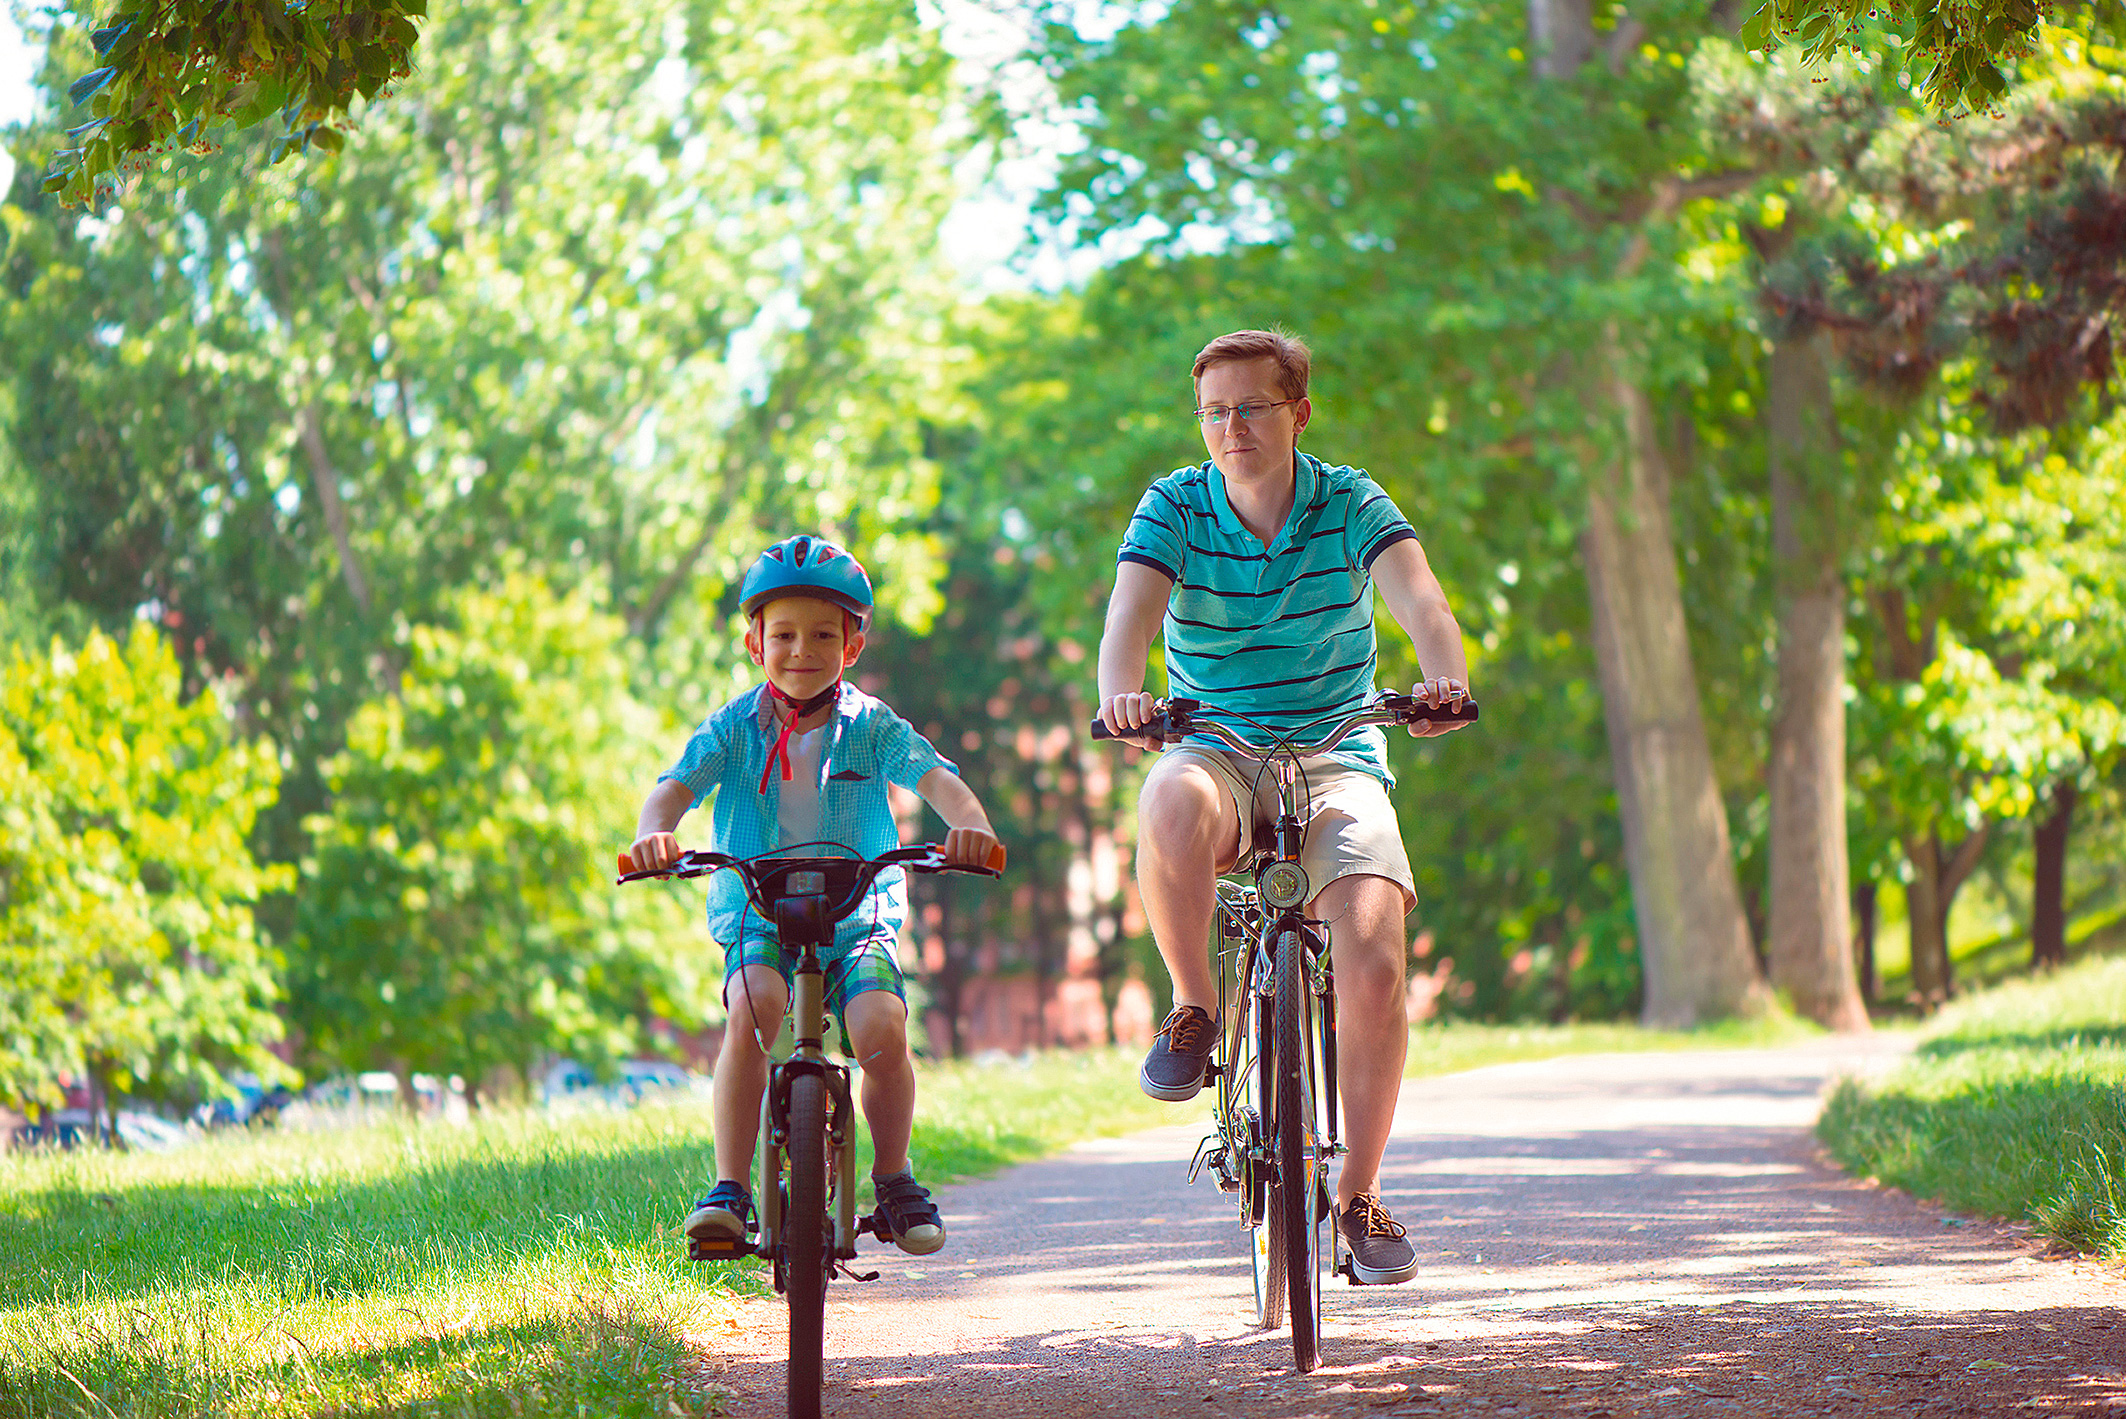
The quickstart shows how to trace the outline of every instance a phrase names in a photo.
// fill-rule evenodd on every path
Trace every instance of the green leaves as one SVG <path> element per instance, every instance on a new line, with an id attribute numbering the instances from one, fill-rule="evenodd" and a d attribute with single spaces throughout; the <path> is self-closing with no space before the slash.
<path id="1" fill-rule="evenodd" d="M 271 954 L 253 924 L 252 908 L 262 894 L 288 885 L 289 870 L 258 865 L 247 841 L 257 815 L 275 796 L 280 768 L 270 744 L 234 742 L 222 701 L 212 692 L 181 701 L 176 660 L 157 632 L 138 624 L 122 645 L 93 632 L 76 651 L 57 641 L 41 656 L 17 655 L 0 680 L 0 1100 L 13 1107 L 55 1105 L 63 1078 L 97 1077 L 111 1090 L 189 1102 L 224 1091 L 226 1072 L 242 1067 L 270 1080 L 289 1076 L 269 1047 L 282 1035 Z"/>
<path id="2" fill-rule="evenodd" d="M 1823 67 L 1848 48 L 1855 48 L 1863 30 L 1882 24 L 1910 34 L 1910 42 L 1884 56 L 1886 62 L 1910 69 L 1928 106 L 1939 114 L 1959 116 L 1992 111 L 2010 85 L 2002 68 L 2033 56 L 2039 48 L 2041 10 L 2032 0 L 1899 0 L 1887 4 L 1868 0 L 1766 0 L 1744 24 L 1739 39 L 1750 50 L 1769 53 L 1789 44 L 1800 46 L 1806 65 Z M 2080 7 L 2106 30 L 2115 27 L 2115 5 Z"/>
<path id="3" fill-rule="evenodd" d="M 257 124 L 280 105 L 252 103 L 246 91 L 297 96 L 285 117 L 277 158 L 314 146 L 336 153 L 343 141 L 329 124 L 348 122 L 357 97 L 368 100 L 411 71 L 417 19 L 426 12 L 419 0 L 351 0 L 333 9 L 260 0 L 158 0 L 147 9 L 122 12 L 89 36 L 102 66 L 72 83 L 67 93 L 74 104 L 95 100 L 97 116 L 125 119 L 107 140 L 56 152 L 42 189 L 76 206 L 111 194 L 126 175 L 142 172 L 157 156 L 210 141 L 216 136 L 192 126 L 204 115 L 226 116 L 237 131 Z"/>
<path id="4" fill-rule="evenodd" d="M 452 596 L 447 621 L 405 628 L 408 661 L 399 694 L 366 703 L 347 724 L 348 747 L 326 767 L 332 807 L 305 824 L 313 845 L 299 905 L 299 948 L 291 964 L 291 1010 L 312 1052 L 340 1068 L 372 1067 L 377 1060 L 478 1081 L 500 1067 L 523 1068 L 544 1051 L 598 1064 L 641 1049 L 649 1016 L 698 1027 L 715 1007 L 716 960 L 675 893 L 613 889 L 612 851 L 631 840 L 630 808 L 650 787 L 675 727 L 631 697 L 624 627 L 581 594 L 558 599 L 534 579 L 512 575 L 494 592 Z"/>

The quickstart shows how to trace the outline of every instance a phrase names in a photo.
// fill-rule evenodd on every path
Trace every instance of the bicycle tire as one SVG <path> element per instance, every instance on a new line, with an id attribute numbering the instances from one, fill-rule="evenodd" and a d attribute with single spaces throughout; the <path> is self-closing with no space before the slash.
<path id="1" fill-rule="evenodd" d="M 807 1073 L 791 1079 L 788 1112 L 788 1193 L 783 1215 L 782 1256 L 787 1282 L 790 1339 L 786 1391 L 790 1419 L 819 1419 L 822 1401 L 825 1292 L 829 1269 L 827 1109 L 826 1083 L 819 1075 Z"/>
<path id="2" fill-rule="evenodd" d="M 1275 1228 L 1282 1236 L 1295 1368 L 1304 1374 L 1319 1365 L 1319 1240 L 1316 1197 L 1321 1184 L 1313 1123 L 1312 997 L 1305 944 L 1298 932 L 1286 931 L 1276 940 L 1274 1010 L 1276 1042 L 1274 1145 L 1276 1160 L 1274 1198 Z"/>
<path id="3" fill-rule="evenodd" d="M 1244 982 L 1236 1039 L 1254 1041 L 1250 1055 L 1238 1077 L 1239 1097 L 1235 1108 L 1236 1132 L 1244 1131 L 1243 1210 L 1247 1220 L 1256 1303 L 1256 1325 L 1272 1330 L 1283 1323 L 1286 1296 L 1286 1255 L 1276 1217 L 1273 1188 L 1274 1164 L 1267 1156 L 1270 1149 L 1268 1121 L 1271 1116 L 1274 1034 L 1262 999 Z"/>

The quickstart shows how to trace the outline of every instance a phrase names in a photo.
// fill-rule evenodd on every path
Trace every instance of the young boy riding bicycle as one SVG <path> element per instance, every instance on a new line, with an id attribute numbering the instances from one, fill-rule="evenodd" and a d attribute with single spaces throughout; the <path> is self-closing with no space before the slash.
<path id="1" fill-rule="evenodd" d="M 1125 739 L 1153 718 L 1153 697 L 1142 692 L 1151 638 L 1163 630 L 1171 692 L 1252 716 L 1282 733 L 1362 704 L 1375 690 L 1374 591 L 1409 637 L 1427 676 L 1412 692 L 1428 705 L 1460 704 L 1468 690 L 1460 631 L 1411 527 L 1385 492 L 1362 472 L 1298 453 L 1295 441 L 1310 419 L 1307 347 L 1283 333 L 1242 330 L 1210 342 L 1194 361 L 1196 412 L 1209 459 L 1156 481 L 1141 500 L 1124 537 L 1099 654 L 1101 714 L 1110 732 Z M 1380 730 L 1368 729 L 1306 769 L 1312 804 L 1301 863 L 1318 890 L 1309 912 L 1330 923 L 1347 1151 L 1339 1171 L 1335 1206 L 1356 1281 L 1373 1285 L 1407 1282 L 1416 1272 L 1415 1251 L 1376 1193 L 1407 1050 L 1404 919 L 1416 904 L 1413 879 L 1387 789 L 1392 783 Z M 1265 811 L 1250 764 L 1193 740 L 1163 754 L 1139 796 L 1138 881 L 1147 917 L 1174 984 L 1174 1003 L 1139 1074 L 1142 1091 L 1160 1100 L 1185 1101 L 1200 1091 L 1217 1027 L 1209 949 L 1216 877 L 1244 854 Z M 1457 723 L 1413 725 L 1414 736 L 1446 733 Z"/>
<path id="2" fill-rule="evenodd" d="M 983 808 L 949 762 L 891 708 L 842 680 L 863 650 L 874 598 L 868 576 L 849 552 L 824 539 L 799 535 L 766 549 L 740 587 L 748 652 L 767 680 L 704 720 L 645 801 L 630 854 L 637 870 L 661 869 L 680 855 L 673 831 L 686 813 L 713 792 L 712 848 L 739 857 L 826 842 L 872 858 L 900 843 L 887 792 L 889 782 L 915 789 L 949 825 L 944 853 L 954 863 L 985 864 L 997 842 Z M 862 1066 L 861 1104 L 874 1146 L 873 1181 L 881 1230 L 906 1252 L 929 1255 L 945 1244 L 943 1219 L 908 1167 L 916 1082 L 907 1045 L 907 1005 L 894 945 L 908 911 L 904 874 L 896 868 L 878 876 L 868 903 L 838 926 L 833 949 L 824 953 L 828 998 Z M 740 1243 L 754 1228 L 753 1202 L 747 1183 L 772 1045 L 787 1008 L 791 974 L 772 925 L 753 910 L 734 875 L 709 878 L 708 923 L 724 953 L 727 1024 L 712 1088 L 717 1183 L 686 1219 L 685 1234 L 694 1241 Z"/>

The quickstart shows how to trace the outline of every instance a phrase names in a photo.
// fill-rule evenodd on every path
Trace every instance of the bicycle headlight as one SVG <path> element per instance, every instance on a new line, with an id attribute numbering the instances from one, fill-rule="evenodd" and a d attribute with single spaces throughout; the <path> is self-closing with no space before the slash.
<path id="1" fill-rule="evenodd" d="M 1300 904 L 1308 897 L 1309 877 L 1298 864 L 1287 862 L 1279 862 L 1271 864 L 1261 878 L 1259 889 L 1264 903 L 1280 911 Z"/>

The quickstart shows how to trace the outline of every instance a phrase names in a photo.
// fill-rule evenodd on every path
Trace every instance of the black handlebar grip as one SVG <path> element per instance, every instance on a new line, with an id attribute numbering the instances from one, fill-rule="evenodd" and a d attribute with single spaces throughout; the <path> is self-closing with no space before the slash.
<path id="1" fill-rule="evenodd" d="M 1128 737 L 1132 738 L 1141 737 L 1164 743 L 1177 742 L 1181 736 L 1175 734 L 1165 716 L 1159 716 L 1149 721 Z M 1091 722 L 1091 737 L 1096 740 L 1117 740 L 1122 738 L 1109 730 L 1104 719 L 1096 717 Z"/>
<path id="2" fill-rule="evenodd" d="M 1439 706 L 1426 709 L 1417 717 L 1425 721 L 1438 722 L 1475 722 L 1480 718 L 1478 705 L 1474 700 L 1464 699 L 1459 707 Z"/>

